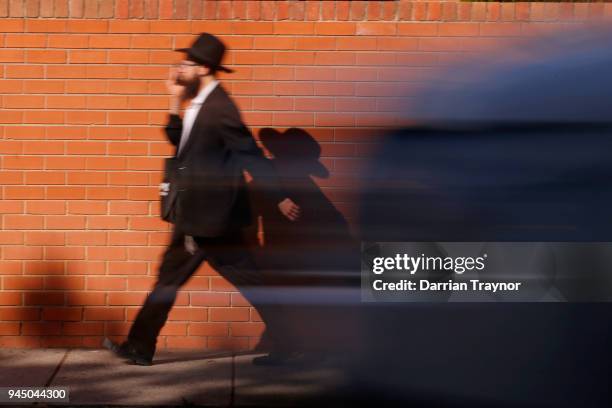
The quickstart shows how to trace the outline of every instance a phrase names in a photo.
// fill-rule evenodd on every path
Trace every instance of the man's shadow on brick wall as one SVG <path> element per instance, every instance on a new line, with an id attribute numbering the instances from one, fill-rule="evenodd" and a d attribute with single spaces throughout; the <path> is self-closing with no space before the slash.
<path id="1" fill-rule="evenodd" d="M 349 300 L 354 304 L 359 299 L 355 295 L 359 285 L 359 245 L 350 232 L 347 221 L 323 193 L 312 177 L 327 178 L 331 175 L 320 161 L 321 147 L 313 137 L 302 129 L 291 128 L 282 133 L 270 128 L 263 128 L 259 134 L 259 138 L 266 150 L 273 155 L 272 160 L 287 196 L 300 206 L 301 212 L 298 220 L 292 222 L 281 214 L 276 203 L 272 202 L 259 190 L 255 179 L 251 190 L 251 200 L 254 212 L 260 217 L 263 245 L 253 245 L 257 263 L 265 274 L 268 290 L 279 305 L 280 326 L 284 332 L 283 337 L 295 347 L 301 349 L 324 349 L 331 343 L 341 341 L 339 337 L 354 335 L 353 327 L 346 326 L 353 320 Z M 258 348 L 265 348 L 268 340 L 265 332 Z"/>

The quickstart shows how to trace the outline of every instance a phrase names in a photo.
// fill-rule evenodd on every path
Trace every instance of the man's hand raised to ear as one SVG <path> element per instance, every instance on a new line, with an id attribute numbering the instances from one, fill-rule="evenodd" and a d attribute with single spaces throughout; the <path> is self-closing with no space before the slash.
<path id="1" fill-rule="evenodd" d="M 169 76 L 165 83 L 171 98 L 170 107 L 170 113 L 175 114 L 179 114 L 181 99 L 183 95 L 185 90 L 185 86 L 177 83 L 178 72 L 177 72 L 176 68 L 171 68 L 169 72 Z"/>

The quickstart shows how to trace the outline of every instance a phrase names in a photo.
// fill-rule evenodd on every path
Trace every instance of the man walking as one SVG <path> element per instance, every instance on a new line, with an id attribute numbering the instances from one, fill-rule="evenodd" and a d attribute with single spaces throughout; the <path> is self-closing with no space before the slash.
<path id="1" fill-rule="evenodd" d="M 168 139 L 176 148 L 175 158 L 171 159 L 170 185 L 161 192 L 165 195 L 162 216 L 174 224 L 171 241 L 163 256 L 157 281 L 132 325 L 127 340 L 120 345 L 105 340 L 105 346 L 119 356 L 140 365 L 151 365 L 155 351 L 157 338 L 175 301 L 178 290 L 192 275 L 204 261 L 208 261 L 222 276 L 239 289 L 258 311 L 267 325 L 273 342 L 278 334 L 268 305 L 252 291 L 263 283 L 261 274 L 256 268 L 242 235 L 242 228 L 252 223 L 243 170 L 247 170 L 277 204 L 281 213 L 293 222 L 299 217 L 300 208 L 283 193 L 271 162 L 263 156 L 251 133 L 242 121 L 238 108 L 216 77 L 217 71 L 234 72 L 221 64 L 226 47 L 217 37 L 203 32 L 190 47 L 176 50 L 187 54 L 178 69 L 172 71 L 167 84 L 171 100 L 169 120 L 165 129 Z M 263 363 L 283 360 L 283 351 L 259 359 Z M 180 104 L 189 100 L 183 119 L 179 116 Z"/>

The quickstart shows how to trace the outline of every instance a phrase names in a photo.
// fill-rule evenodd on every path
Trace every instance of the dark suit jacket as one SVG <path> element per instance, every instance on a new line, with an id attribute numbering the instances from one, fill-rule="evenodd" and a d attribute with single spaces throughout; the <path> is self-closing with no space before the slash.
<path id="1" fill-rule="evenodd" d="M 271 161 L 266 158 L 256 143 L 251 133 L 242 121 L 238 108 L 221 84 L 219 83 L 204 101 L 196 118 L 187 142 L 175 159 L 173 183 L 173 193 L 174 224 L 186 234 L 194 236 L 219 236 L 232 229 L 243 227 L 250 224 L 252 219 L 243 170 L 247 170 L 260 187 L 277 203 L 285 198 Z M 182 129 L 182 119 L 177 115 L 171 114 L 165 130 L 169 140 L 178 150 Z"/>

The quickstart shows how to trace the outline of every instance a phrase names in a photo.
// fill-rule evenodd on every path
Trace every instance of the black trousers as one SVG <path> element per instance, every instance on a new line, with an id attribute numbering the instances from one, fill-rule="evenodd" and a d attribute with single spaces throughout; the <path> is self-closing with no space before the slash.
<path id="1" fill-rule="evenodd" d="M 178 291 L 196 271 L 203 261 L 208 261 L 214 269 L 240 290 L 243 295 L 257 310 L 266 324 L 270 339 L 275 347 L 280 345 L 280 340 L 275 339 L 280 332 L 275 326 L 277 320 L 275 314 L 276 307 L 270 298 L 263 302 L 261 290 L 264 286 L 264 276 L 257 269 L 240 229 L 222 236 L 216 237 L 194 237 L 198 247 L 194 255 L 185 250 L 184 233 L 175 227 L 170 244 L 164 254 L 155 286 L 137 315 L 128 335 L 128 341 L 143 355 L 151 357 L 155 354 L 157 338 L 168 317 L 169 312 L 174 304 Z"/>

